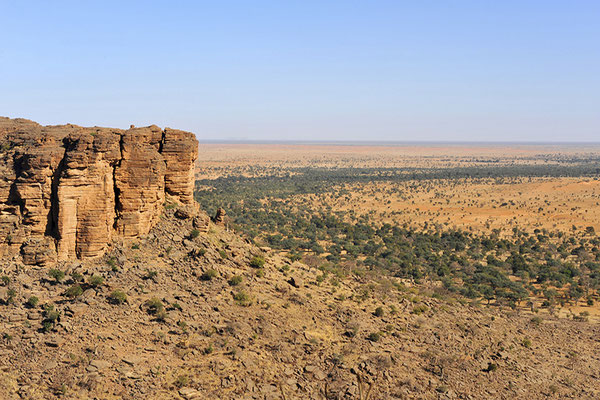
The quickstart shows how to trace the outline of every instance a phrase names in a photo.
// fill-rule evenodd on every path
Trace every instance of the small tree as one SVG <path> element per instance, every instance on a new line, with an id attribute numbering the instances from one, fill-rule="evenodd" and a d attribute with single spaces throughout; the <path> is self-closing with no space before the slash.
<path id="1" fill-rule="evenodd" d="M 265 263 L 265 259 L 263 257 L 259 256 L 255 256 L 251 259 L 250 264 L 250 266 L 254 268 L 259 268 L 263 267 Z"/>
<path id="2" fill-rule="evenodd" d="M 65 275 L 64 271 L 57 269 L 51 269 L 48 274 L 51 278 L 55 280 L 56 283 L 59 283 L 64 279 Z"/>

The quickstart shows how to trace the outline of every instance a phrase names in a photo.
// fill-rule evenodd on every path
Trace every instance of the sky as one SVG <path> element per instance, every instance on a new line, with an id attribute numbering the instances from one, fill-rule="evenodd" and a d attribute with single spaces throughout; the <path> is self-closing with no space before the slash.
<path id="1" fill-rule="evenodd" d="M 129 127 L 154 124 L 196 132 L 200 140 L 476 141 L 600 141 L 600 0 L 409 1 L 295 0 L 261 1 L 46 1 L 0 0 L 0 116 L 29 118 L 45 125 L 71 123 L 87 126 Z"/>

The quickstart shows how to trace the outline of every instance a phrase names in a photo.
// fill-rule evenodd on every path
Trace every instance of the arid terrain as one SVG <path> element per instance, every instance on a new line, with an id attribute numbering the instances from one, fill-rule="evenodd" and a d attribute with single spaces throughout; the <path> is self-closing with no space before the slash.
<path id="1" fill-rule="evenodd" d="M 117 130 L 71 126 L 47 127 L 6 119 L 0 137 L 5 162 L 3 207 L 4 253 L 0 276 L 0 399 L 472 399 L 594 399 L 600 397 L 598 301 L 600 254 L 597 233 L 597 161 L 595 153 L 582 149 L 477 147 L 431 147 L 234 145 L 200 144 L 196 169 L 195 203 L 192 198 L 195 145 L 187 133 L 154 127 Z M 64 203 L 77 205 L 75 214 Z M 96 233 L 105 229 L 110 239 Z"/>
<path id="2" fill-rule="evenodd" d="M 296 196 L 289 200 L 304 204 L 313 204 L 315 208 L 331 207 L 335 211 L 362 213 L 376 212 L 378 218 L 389 223 L 422 225 L 426 223 L 476 231 L 509 230 L 516 226 L 531 230 L 538 228 L 563 231 L 590 226 L 600 230 L 600 170 L 593 176 L 552 177 L 523 175 L 510 177 L 447 179 L 443 177 L 428 179 L 425 183 L 410 179 L 402 182 L 373 182 L 341 185 L 330 192 Z M 203 161 L 197 173 L 199 179 L 233 176 L 253 177 L 292 174 L 300 168 L 361 168 L 398 169 L 407 175 L 414 170 L 520 166 L 556 166 L 572 164 L 582 160 L 597 160 L 600 156 L 600 145 L 498 144 L 361 145 L 323 144 L 220 144 L 209 143 L 201 145 L 200 154 Z M 344 196 L 335 196 L 339 190 L 344 190 Z"/>

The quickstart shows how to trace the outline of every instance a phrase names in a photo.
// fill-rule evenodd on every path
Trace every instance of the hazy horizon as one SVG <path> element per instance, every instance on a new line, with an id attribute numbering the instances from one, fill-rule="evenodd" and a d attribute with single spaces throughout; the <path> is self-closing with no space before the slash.
<path id="1" fill-rule="evenodd" d="M 177 2 L 104 2 L 96 4 L 77 2 L 5 2 L 0 6 L 5 33 L 0 50 L 0 115 L 30 119 L 45 125 L 69 123 L 123 128 L 156 124 L 195 132 L 200 140 L 227 141 L 441 142 L 454 143 L 591 143 L 600 139 L 600 3 L 593 1 L 536 1 L 494 2 L 461 1 L 448 4 L 382 1 L 365 3 L 331 2 Z"/>

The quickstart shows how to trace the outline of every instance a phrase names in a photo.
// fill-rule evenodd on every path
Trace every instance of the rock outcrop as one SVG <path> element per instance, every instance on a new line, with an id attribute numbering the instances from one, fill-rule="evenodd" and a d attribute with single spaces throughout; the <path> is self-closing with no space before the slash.
<path id="1" fill-rule="evenodd" d="M 74 125 L 42 126 L 29 120 L 0 118 L 0 241 L 0 256 L 21 254 L 25 263 L 40 264 L 73 258 L 88 258 L 102 255 L 114 237 L 131 238 L 146 234 L 159 220 L 166 197 L 183 204 L 193 206 L 194 170 L 198 152 L 198 142 L 192 133 L 167 128 L 163 130 L 156 126 L 123 130 L 97 127 L 87 128 Z"/>

